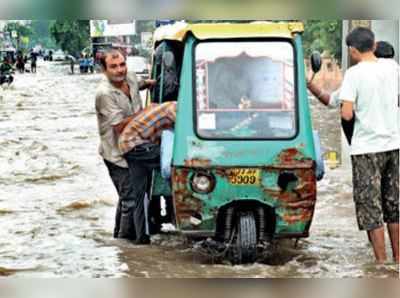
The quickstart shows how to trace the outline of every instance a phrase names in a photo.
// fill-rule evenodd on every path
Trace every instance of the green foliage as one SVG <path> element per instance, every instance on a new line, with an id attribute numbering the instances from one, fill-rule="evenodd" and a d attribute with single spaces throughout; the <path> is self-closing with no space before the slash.
<path id="1" fill-rule="evenodd" d="M 155 21 L 151 20 L 137 20 L 136 23 L 136 31 L 139 35 L 142 32 L 153 32 L 155 28 Z"/>
<path id="2" fill-rule="evenodd" d="M 33 47 L 37 45 L 42 45 L 42 47 L 47 48 L 53 48 L 56 46 L 54 41 L 51 37 L 50 35 L 50 31 L 49 27 L 52 21 L 50 20 L 33 20 L 31 23 L 32 34 L 30 42 L 30 47 Z"/>
<path id="3" fill-rule="evenodd" d="M 16 31 L 19 36 L 24 37 L 29 37 L 32 33 L 31 27 L 29 25 L 25 25 L 18 22 L 8 22 L 4 28 L 5 33 L 6 32 L 9 32 Z"/>
<path id="4" fill-rule="evenodd" d="M 322 21 L 318 20 L 308 20 L 304 21 L 305 31 L 303 35 L 303 45 L 306 57 L 309 57 L 313 51 L 326 52 L 340 63 L 342 51 L 342 20 L 326 20 Z"/>
<path id="5" fill-rule="evenodd" d="M 4 28 L 4 32 L 10 32 L 10 36 L 13 31 L 17 32 L 17 38 L 13 40 L 14 45 L 16 48 L 27 47 L 27 46 L 29 42 L 29 38 L 32 34 L 33 33 L 31 28 L 30 25 L 25 25 L 19 22 L 8 22 Z"/>
<path id="6" fill-rule="evenodd" d="M 76 21 L 65 20 L 61 21 L 53 21 L 50 25 L 50 33 L 53 38 L 58 46 L 64 51 L 77 56 L 83 49 L 89 46 L 91 42 L 90 35 L 90 24 L 89 20 L 78 20 Z"/>

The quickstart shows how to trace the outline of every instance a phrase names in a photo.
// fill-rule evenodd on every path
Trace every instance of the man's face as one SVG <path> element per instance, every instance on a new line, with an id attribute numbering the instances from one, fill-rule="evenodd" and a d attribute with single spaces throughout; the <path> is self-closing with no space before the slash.
<path id="1" fill-rule="evenodd" d="M 124 57 L 121 53 L 115 52 L 116 53 L 112 53 L 108 54 L 105 61 L 107 66 L 104 72 L 107 77 L 110 81 L 115 83 L 119 83 L 123 82 L 126 78 L 127 74 L 127 70 L 125 58 Z"/>

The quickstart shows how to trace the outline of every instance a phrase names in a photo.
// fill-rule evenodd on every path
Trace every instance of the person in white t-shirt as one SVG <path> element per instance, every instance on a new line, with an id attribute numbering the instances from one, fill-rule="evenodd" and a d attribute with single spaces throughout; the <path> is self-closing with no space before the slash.
<path id="1" fill-rule="evenodd" d="M 387 224 L 390 239 L 395 262 L 399 263 L 399 159 L 400 137 L 400 119 L 398 97 L 398 67 L 396 61 L 389 59 L 379 59 L 374 55 L 375 43 L 373 32 L 367 28 L 357 27 L 346 36 L 346 43 L 349 48 L 351 58 L 358 63 L 346 71 L 340 90 L 339 98 L 342 103 L 341 112 L 342 118 L 349 120 L 355 117 L 354 133 L 350 149 L 353 173 L 353 194 L 359 228 L 367 231 L 373 247 L 377 263 L 385 263 L 387 258 L 385 249 L 384 230 L 384 224 Z"/>
<path id="2" fill-rule="evenodd" d="M 339 108 L 341 104 L 341 101 L 339 97 L 340 92 L 340 88 L 330 93 L 326 92 L 320 88 L 317 84 L 313 82 L 314 74 L 307 81 L 307 86 L 309 90 L 321 103 L 330 108 Z M 378 41 L 376 44 L 376 48 L 373 54 L 378 58 L 392 59 L 391 60 L 394 67 L 399 67 L 399 65 L 393 60 L 395 53 L 393 46 L 389 43 L 384 41 Z M 350 146 L 351 145 L 351 141 L 354 130 L 354 119 L 348 121 L 342 120 L 342 127 L 347 140 Z M 399 86 L 400 84 L 400 68 L 398 70 Z M 400 101 L 400 93 L 399 95 L 399 103 Z"/>

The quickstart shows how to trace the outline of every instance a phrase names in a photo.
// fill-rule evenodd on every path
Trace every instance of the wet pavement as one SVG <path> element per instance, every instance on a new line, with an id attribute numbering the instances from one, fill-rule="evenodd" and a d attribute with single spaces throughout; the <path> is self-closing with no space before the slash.
<path id="1" fill-rule="evenodd" d="M 102 160 L 97 154 L 98 138 L 94 107 L 94 97 L 96 86 L 102 78 L 101 74 L 87 75 L 68 75 L 68 65 L 39 61 L 37 74 L 16 74 L 15 82 L 10 88 L 0 89 L 0 276 L 35 277 L 287 277 L 398 277 L 398 265 L 375 266 L 372 262 L 373 256 L 365 234 L 357 231 L 351 192 L 351 178 L 349 170 L 328 170 L 325 179 L 318 184 L 318 202 L 309 238 L 300 241 L 296 249 L 291 241 L 280 242 L 271 256 L 252 265 L 234 266 L 218 263 L 193 249 L 186 239 L 177 235 L 155 236 L 151 247 L 135 246 L 125 241 L 112 239 L 113 221 L 117 196 Z M 327 148 L 338 148 L 337 115 L 335 111 L 325 113 L 321 106 L 312 102 L 316 126 L 324 131 L 323 142 Z"/>

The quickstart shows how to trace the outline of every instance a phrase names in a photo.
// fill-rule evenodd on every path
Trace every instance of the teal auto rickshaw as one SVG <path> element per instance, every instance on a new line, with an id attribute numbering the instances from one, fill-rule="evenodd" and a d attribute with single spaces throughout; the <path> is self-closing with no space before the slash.
<path id="1" fill-rule="evenodd" d="M 168 172 L 163 175 L 158 171 L 154 172 L 149 217 L 152 225 L 158 225 L 160 218 L 157 203 L 162 196 L 169 204 L 168 210 L 179 232 L 202 240 L 207 247 L 237 263 L 254 262 L 261 251 L 266 248 L 269 241 L 280 238 L 295 238 L 308 237 L 316 200 L 316 181 L 323 175 L 317 165 L 316 144 L 314 140 L 306 86 L 305 69 L 301 36 L 303 29 L 303 23 L 256 22 L 244 24 L 210 23 L 194 24 L 178 23 L 158 28 L 154 34 L 155 48 L 153 60 L 152 75 L 159 82 L 149 98 L 151 102 L 177 101 L 177 118 L 170 147 L 171 157 L 164 162 Z M 314 57 L 312 62 L 315 72 L 320 67 L 318 57 Z"/>

